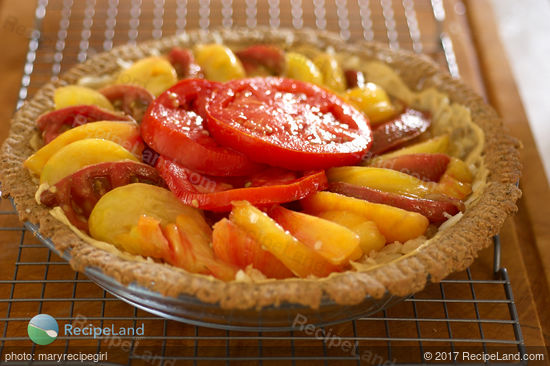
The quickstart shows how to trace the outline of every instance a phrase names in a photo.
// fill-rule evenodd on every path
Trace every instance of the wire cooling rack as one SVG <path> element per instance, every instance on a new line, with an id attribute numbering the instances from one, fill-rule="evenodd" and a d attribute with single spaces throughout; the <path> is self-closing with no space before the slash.
<path id="1" fill-rule="evenodd" d="M 526 353 L 507 270 L 499 266 L 500 246 L 496 238 L 494 249 L 494 271 L 477 262 L 470 268 L 426 289 L 401 303 L 370 317 L 319 329 L 298 316 L 295 320 L 300 329 L 293 332 L 266 332 L 252 333 L 211 329 L 174 322 L 154 316 L 123 303 L 72 269 L 31 235 L 19 221 L 9 201 L 3 200 L 0 204 L 0 240 L 6 249 L 1 258 L 14 267 L 0 269 L 4 275 L 0 282 L 0 323 L 3 327 L 0 348 L 2 360 L 19 355 L 21 363 L 48 364 L 37 359 L 42 354 L 56 352 L 61 354 L 88 353 L 101 357 L 99 364 L 143 365 L 210 364 L 284 364 L 295 365 L 318 364 L 330 365 L 456 363 L 455 351 L 486 352 L 499 350 Z M 343 39 L 362 39 L 386 42 L 393 48 L 403 48 L 427 54 L 447 68 L 454 77 L 460 76 L 451 38 L 446 34 L 446 2 L 442 0 L 268 0 L 169 1 L 113 0 L 37 0 L 34 27 L 28 30 L 28 47 L 17 108 L 43 84 L 71 66 L 98 52 L 107 51 L 116 45 L 169 35 L 192 28 L 199 28 L 268 25 L 272 27 L 311 27 L 339 32 Z M 59 337 L 50 346 L 37 346 L 28 340 L 26 328 L 31 317 L 39 313 L 48 313 L 56 318 L 61 328 L 69 323 L 87 326 L 144 328 L 143 336 L 120 335 L 116 337 L 95 339 L 90 336 Z M 462 11 L 460 2 L 453 1 L 455 11 Z M 16 24 L 22 20 L 12 17 L 9 21 Z"/>

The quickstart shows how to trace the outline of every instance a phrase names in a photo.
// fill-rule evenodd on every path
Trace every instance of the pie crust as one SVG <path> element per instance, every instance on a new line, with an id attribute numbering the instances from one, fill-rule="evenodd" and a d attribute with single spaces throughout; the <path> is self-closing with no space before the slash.
<path id="1" fill-rule="evenodd" d="M 345 43 L 335 34 L 310 30 L 291 31 L 260 28 L 254 31 L 242 29 L 209 31 L 191 31 L 177 36 L 135 45 L 125 45 L 95 56 L 83 64 L 77 65 L 57 80 L 47 84 L 15 114 L 11 122 L 11 131 L 2 148 L 0 171 L 3 195 L 12 197 L 21 219 L 39 225 L 41 234 L 50 238 L 61 253 L 70 252 L 70 264 L 75 270 L 83 271 L 85 267 L 95 267 L 124 285 L 135 283 L 166 296 L 191 295 L 206 303 L 218 303 L 224 309 L 260 308 L 285 302 L 299 304 L 316 309 L 326 297 L 341 305 L 356 305 L 367 297 L 380 298 L 388 292 L 397 296 L 405 296 L 422 290 L 428 281 L 438 282 L 451 273 L 465 269 L 472 263 L 480 250 L 488 246 L 508 216 L 517 210 L 516 202 L 522 194 L 517 185 L 520 176 L 519 141 L 505 133 L 501 120 L 493 109 L 461 81 L 453 79 L 426 57 L 403 51 L 395 51 L 376 43 Z M 120 60 L 132 61 L 157 53 L 166 53 L 174 46 L 192 47 L 196 43 L 221 42 L 233 46 L 261 43 L 269 43 L 325 49 L 329 47 L 336 51 L 356 55 L 361 60 L 379 60 L 391 67 L 411 90 L 418 91 L 432 87 L 448 96 L 451 101 L 469 109 L 472 121 L 482 129 L 485 139 L 482 152 L 484 168 L 487 173 L 482 193 L 467 209 L 455 224 L 440 231 L 437 236 L 411 253 L 391 262 L 365 270 L 334 273 L 326 278 L 268 280 L 260 282 L 242 281 L 223 282 L 212 277 L 192 274 L 168 265 L 148 260 L 135 261 L 131 256 L 92 245 L 77 235 L 66 225 L 54 218 L 46 207 L 37 204 L 35 197 L 37 184 L 23 165 L 23 161 L 34 152 L 29 143 L 35 131 L 36 120 L 39 115 L 53 107 L 53 92 L 56 87 L 76 83 L 81 77 L 110 75 L 120 68 Z"/>

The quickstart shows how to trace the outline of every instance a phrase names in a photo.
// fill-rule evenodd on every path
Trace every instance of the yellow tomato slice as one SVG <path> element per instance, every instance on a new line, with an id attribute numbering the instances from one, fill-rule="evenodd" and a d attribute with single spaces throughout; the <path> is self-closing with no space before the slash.
<path id="1" fill-rule="evenodd" d="M 358 235 L 360 240 L 359 244 L 363 252 L 368 253 L 373 250 L 377 251 L 382 249 L 386 243 L 386 239 L 380 232 L 374 222 L 369 220 L 363 216 L 349 211 L 324 211 L 317 213 L 317 216 L 322 218 L 339 224 L 346 227 L 354 232 Z"/>
<path id="2" fill-rule="evenodd" d="M 143 147 L 141 142 L 139 129 L 136 123 L 122 122 L 100 121 L 85 124 L 69 130 L 63 133 L 32 155 L 24 162 L 24 166 L 34 174 L 40 174 L 44 166 L 53 155 L 62 148 L 76 141 L 88 138 L 96 138 L 110 140 L 120 145 L 130 151 L 139 156 Z"/>
<path id="3" fill-rule="evenodd" d="M 148 57 L 135 62 L 128 68 L 120 72 L 115 82 L 117 84 L 129 84 L 142 86 L 155 96 L 159 95 L 178 81 L 176 71 L 169 61 L 161 57 Z"/>
<path id="4" fill-rule="evenodd" d="M 76 85 L 65 86 L 57 88 L 54 93 L 54 97 L 55 109 L 59 109 L 71 106 L 80 105 L 95 105 L 110 110 L 114 110 L 114 108 L 108 99 L 104 95 L 93 89 Z"/>
<path id="5" fill-rule="evenodd" d="M 208 44 L 204 45 L 199 45 L 195 47 L 194 54 L 196 61 L 203 71 L 207 79 L 212 81 L 225 82 L 230 80 L 244 78 L 246 74 L 244 69 L 240 61 L 233 52 L 232 50 L 227 47 L 220 44 Z"/>
<path id="6" fill-rule="evenodd" d="M 359 236 L 351 230 L 337 223 L 314 216 L 290 210 L 280 206 L 276 206 L 269 212 L 270 216 L 293 235 L 297 239 L 314 250 L 334 265 L 346 265 L 351 260 L 358 259 L 362 254 L 359 244 Z"/>
<path id="7" fill-rule="evenodd" d="M 322 75 L 323 79 L 323 84 L 332 90 L 338 93 L 343 92 L 346 88 L 346 81 L 343 70 L 338 63 L 334 56 L 328 53 L 321 53 L 313 60 L 315 65 L 317 66 Z"/>
<path id="8" fill-rule="evenodd" d="M 414 144 L 391 152 L 378 156 L 371 160 L 366 161 L 366 164 L 370 164 L 376 162 L 380 160 L 392 158 L 398 156 L 420 153 L 447 153 L 450 142 L 449 135 L 445 134 L 445 135 L 438 136 L 425 141 Z"/>
<path id="9" fill-rule="evenodd" d="M 366 114 L 373 125 L 377 124 L 386 120 L 393 116 L 396 112 L 387 93 L 379 86 L 373 83 L 368 83 L 363 87 L 357 87 L 350 90 L 345 93 L 344 97 L 361 111 Z"/>
<path id="10" fill-rule="evenodd" d="M 141 254 L 154 252 L 149 248 L 142 248 L 143 244 L 136 232 L 140 218 L 144 215 L 149 218 L 159 220 L 162 227 L 175 222 L 180 214 L 195 218 L 199 216 L 202 220 L 202 214 L 198 210 L 183 204 L 168 189 L 141 183 L 135 183 L 116 188 L 106 194 L 98 201 L 89 217 L 89 231 L 93 238 L 110 243 L 124 250 L 134 254 Z"/>
<path id="11" fill-rule="evenodd" d="M 467 182 L 461 181 L 455 178 L 448 173 L 445 173 L 441 178 L 439 182 L 436 186 L 437 191 L 451 197 L 461 200 L 463 200 L 469 196 L 472 192 L 472 184 Z"/>
<path id="12" fill-rule="evenodd" d="M 301 201 L 302 205 L 306 211 L 314 214 L 326 211 L 348 211 L 362 216 L 375 223 L 381 233 L 386 239 L 389 242 L 397 241 L 402 242 L 418 237 L 424 233 L 429 223 L 428 219 L 422 215 L 417 213 L 386 205 L 373 203 L 363 200 L 323 191 L 311 195 Z"/>
<path id="13" fill-rule="evenodd" d="M 51 157 L 44 166 L 40 178 L 40 184 L 46 183 L 51 186 L 67 176 L 77 171 L 86 166 L 103 162 L 127 160 L 139 161 L 135 156 L 121 146 L 111 141 L 100 139 L 84 139 L 72 143 L 62 148 L 54 154 Z"/>
<path id="14" fill-rule="evenodd" d="M 343 182 L 360 186 L 368 187 L 386 192 L 394 193 L 408 196 L 421 198 L 435 191 L 429 184 L 411 175 L 394 170 L 374 167 L 347 166 L 345 167 L 338 167 L 327 170 L 327 177 L 330 182 Z"/>
<path id="15" fill-rule="evenodd" d="M 122 249 L 130 253 L 145 256 L 167 260 L 171 259 L 170 244 L 164 234 L 159 220 L 146 215 L 143 215 L 139 217 L 137 225 L 131 228 L 130 232 L 119 235 L 117 245 Z"/>
<path id="16" fill-rule="evenodd" d="M 285 55 L 285 76 L 289 78 L 319 85 L 323 85 L 323 75 L 319 69 L 313 61 L 302 54 L 297 53 L 293 52 L 287 52 Z"/>
<path id="17" fill-rule="evenodd" d="M 445 174 L 450 176 L 461 182 L 468 183 L 473 183 L 473 176 L 470 170 L 465 162 L 455 157 L 451 157 L 450 163 L 447 167 Z"/>
<path id="18" fill-rule="evenodd" d="M 264 213 L 246 201 L 240 201 L 238 202 L 233 202 L 233 209 L 230 216 L 231 221 L 243 229 L 249 235 L 263 246 L 266 250 L 270 252 L 295 274 L 301 277 L 306 277 L 310 275 L 314 275 L 320 277 L 324 277 L 339 269 L 332 264 L 314 250 L 299 241 Z"/>

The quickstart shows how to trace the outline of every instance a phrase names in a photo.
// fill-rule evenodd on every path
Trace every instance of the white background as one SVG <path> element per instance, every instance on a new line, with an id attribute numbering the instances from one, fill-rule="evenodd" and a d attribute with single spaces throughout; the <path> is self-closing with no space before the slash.
<path id="1" fill-rule="evenodd" d="M 501 40 L 508 55 L 508 59 L 514 74 L 539 152 L 545 165 L 546 177 L 550 177 L 550 0 L 492 0 L 494 10 L 498 23 Z"/>

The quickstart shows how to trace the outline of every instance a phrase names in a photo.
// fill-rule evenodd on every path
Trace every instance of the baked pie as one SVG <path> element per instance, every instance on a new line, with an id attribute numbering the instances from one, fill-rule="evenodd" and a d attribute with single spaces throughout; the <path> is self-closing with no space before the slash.
<path id="1" fill-rule="evenodd" d="M 452 79 L 424 58 L 371 43 L 346 44 L 331 33 L 261 29 L 190 32 L 167 39 L 120 47 L 75 67 L 58 79 L 46 85 L 16 113 L 2 153 L 2 189 L 13 198 L 21 219 L 39 225 L 41 234 L 50 237 L 60 251 L 70 251 L 73 268 L 96 267 L 123 284 L 135 283 L 167 296 L 190 295 L 225 308 L 251 308 L 290 302 L 317 308 L 323 295 L 340 304 L 356 304 L 369 295 L 377 298 L 388 292 L 401 297 L 422 289 L 429 277 L 433 282 L 468 266 L 516 207 L 520 169 L 517 141 L 506 134 L 496 113 L 459 81 Z"/>

